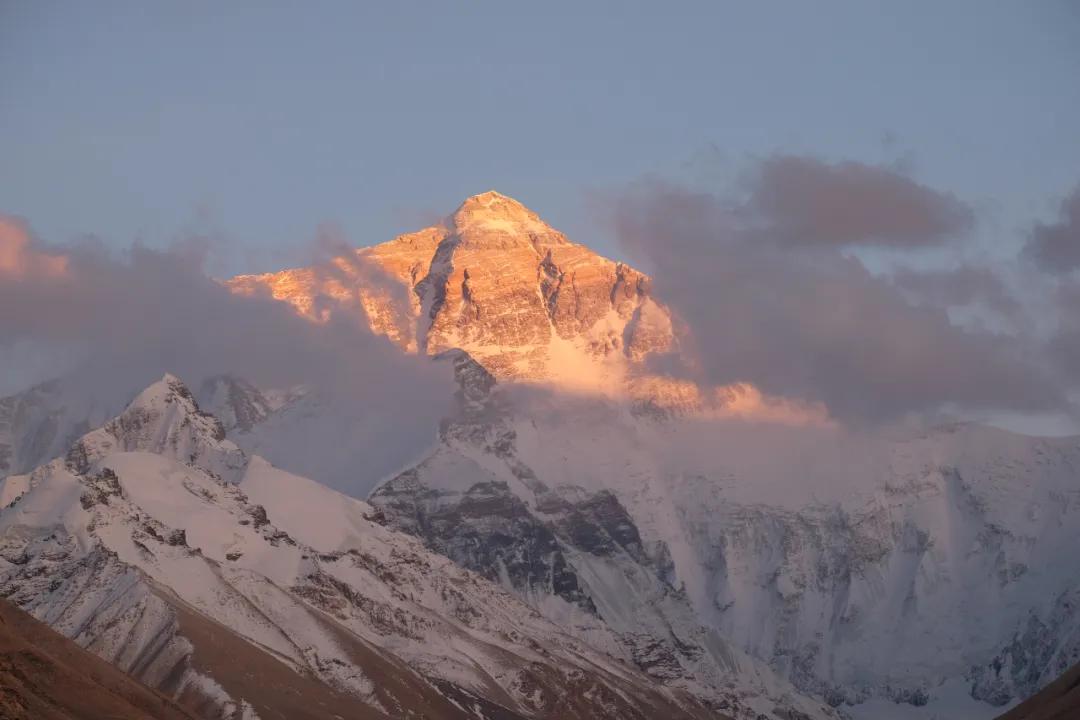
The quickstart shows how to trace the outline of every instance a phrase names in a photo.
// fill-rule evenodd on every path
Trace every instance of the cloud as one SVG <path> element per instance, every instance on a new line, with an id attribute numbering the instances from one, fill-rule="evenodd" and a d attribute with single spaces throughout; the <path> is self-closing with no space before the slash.
<path id="1" fill-rule="evenodd" d="M 65 274 L 67 262 L 65 258 L 61 255 L 44 252 L 32 246 L 31 237 L 24 223 L 16 218 L 0 215 L 0 276 L 21 276 L 26 275 L 49 276 L 59 276 Z"/>
<path id="2" fill-rule="evenodd" d="M 1024 250 L 1024 254 L 1044 271 L 1057 274 L 1067 274 L 1080 267 L 1080 184 L 1061 203 L 1059 221 L 1049 224 L 1037 223 L 1033 229 Z"/>
<path id="3" fill-rule="evenodd" d="M 285 388 L 304 384 L 353 413 L 352 420 L 367 419 L 383 428 L 378 444 L 365 437 L 355 437 L 356 474 L 388 472 L 429 442 L 454 392 L 449 370 L 423 357 L 407 355 L 383 337 L 374 335 L 355 311 L 329 312 L 326 323 L 313 323 L 299 316 L 289 305 L 266 298 L 236 295 L 204 273 L 204 257 L 197 247 L 186 243 L 162 252 L 135 244 L 119 258 L 89 240 L 63 249 L 45 249 L 34 242 L 23 224 L 7 219 L 0 223 L 0 326 L 0 346 L 10 349 L 0 357 L 27 358 L 64 354 L 86 382 L 136 391 L 169 371 L 183 378 L 195 389 L 204 378 L 220 374 L 236 374 L 264 388 Z"/>
<path id="4" fill-rule="evenodd" d="M 935 191 L 891 169 L 852 162 L 830 164 L 811 157 L 776 154 L 762 161 L 751 177 L 749 202 L 745 208 L 761 226 L 759 230 L 762 239 L 789 245 L 861 245 L 924 246 L 937 245 L 972 228 L 974 217 L 972 211 L 952 195 Z"/>
<path id="5" fill-rule="evenodd" d="M 908 181 L 884 180 L 873 171 L 799 160 L 790 174 L 791 163 L 766 162 L 765 176 L 783 173 L 791 182 L 767 202 L 753 196 L 754 216 L 769 211 L 764 223 L 741 207 L 711 195 L 657 182 L 642 183 L 620 196 L 614 205 L 615 233 L 623 247 L 653 270 L 656 296 L 669 303 L 690 328 L 694 358 L 690 364 L 705 381 L 718 384 L 748 382 L 773 395 L 824 403 L 833 417 L 849 423 L 883 422 L 912 414 L 930 414 L 949 407 L 977 410 L 1057 411 L 1066 404 L 1061 388 L 1041 358 L 1015 337 L 956 327 L 942 305 L 910 303 L 903 290 L 885 277 L 872 274 L 860 260 L 842 252 L 844 244 L 874 237 L 911 237 L 913 229 L 921 229 L 924 240 L 957 226 L 947 211 L 935 221 L 901 222 L 893 208 L 918 206 L 911 198 L 938 197 Z M 818 211 L 830 205 L 842 205 L 841 194 L 850 190 L 852 202 L 874 198 L 856 214 L 830 219 Z M 986 278 L 970 278 L 963 295 L 989 291 Z M 809 228 L 813 238 L 798 244 L 790 234 L 798 227 Z M 873 192 L 857 189 L 857 178 L 865 178 Z M 773 228 L 779 235 L 763 235 L 763 228 Z M 876 207 L 885 218 L 865 213 Z"/>
<path id="6" fill-rule="evenodd" d="M 896 268 L 889 273 L 893 283 L 904 291 L 914 304 L 927 304 L 943 308 L 976 307 L 987 311 L 1008 323 L 1017 324 L 1024 320 L 1022 304 L 1009 289 L 1001 275 L 988 266 L 963 266 L 947 269 L 928 269 Z"/>
<path id="7" fill-rule="evenodd" d="M 340 309 L 345 305 L 369 319 L 369 327 L 377 326 L 381 323 L 393 324 L 397 337 L 407 337 L 409 333 L 408 318 L 403 314 L 371 318 L 364 298 L 378 298 L 381 305 L 396 308 L 407 308 L 411 305 L 410 290 L 400 280 L 391 276 L 382 265 L 372 260 L 369 255 L 357 252 L 346 240 L 341 230 L 333 225 L 325 225 L 319 228 L 316 238 L 312 270 L 316 279 L 315 287 L 340 287 L 348 296 L 344 298 L 332 298 L 316 297 L 316 304 L 320 306 L 328 302 Z"/>
<path id="8" fill-rule="evenodd" d="M 1055 285 L 1052 292 L 1052 307 L 1056 308 L 1057 322 L 1055 331 L 1048 344 L 1049 355 L 1056 368 L 1075 384 L 1080 384 L 1080 279 L 1073 278 Z"/>

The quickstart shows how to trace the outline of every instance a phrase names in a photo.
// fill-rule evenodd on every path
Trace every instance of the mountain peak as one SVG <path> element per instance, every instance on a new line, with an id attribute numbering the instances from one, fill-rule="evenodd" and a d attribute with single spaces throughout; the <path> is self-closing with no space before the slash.
<path id="1" fill-rule="evenodd" d="M 141 451 L 167 455 L 221 477 L 231 477 L 242 467 L 246 460 L 242 452 L 231 442 L 226 440 L 223 426 L 217 418 L 201 411 L 194 397 L 182 380 L 167 372 L 161 379 L 140 392 L 122 413 L 101 427 L 86 434 L 72 447 L 67 456 L 68 464 L 81 473 L 87 472 L 93 463 L 113 452 Z"/>
<path id="2" fill-rule="evenodd" d="M 494 189 L 491 189 L 471 196 L 464 201 L 465 203 L 476 202 L 488 202 L 496 200 L 507 200 L 518 204 L 522 204 L 513 198 Z"/>
<path id="3" fill-rule="evenodd" d="M 482 234 L 496 232 L 527 237 L 531 234 L 551 234 L 555 232 L 537 214 L 515 199 L 492 190 L 466 198 L 450 218 L 449 223 L 459 236 Z"/>
<path id="4" fill-rule="evenodd" d="M 141 392 L 129 406 L 153 405 L 162 401 L 171 402 L 175 399 L 179 399 L 193 411 L 197 412 L 198 408 L 190 391 L 180 378 L 170 373 L 166 372 L 161 379 L 151 384 Z"/>
<path id="5" fill-rule="evenodd" d="M 459 209 L 470 208 L 488 208 L 494 205 L 504 205 L 519 208 L 529 213 L 527 208 L 519 201 L 511 197 L 492 189 L 466 198 L 459 207 Z"/>
<path id="6" fill-rule="evenodd" d="M 177 376 L 166 372 L 161 379 L 151 384 L 138 393 L 116 420 L 120 422 L 123 418 L 141 417 L 149 414 L 157 416 L 167 414 L 186 421 L 194 421 L 199 428 L 219 440 L 224 438 L 224 432 L 218 419 L 202 411 L 194 395 L 183 381 Z"/>
<path id="7" fill-rule="evenodd" d="M 269 275 L 236 277 L 229 284 L 233 291 L 251 295 L 267 287 L 274 297 L 291 303 L 307 316 L 321 320 L 315 299 L 320 296 L 343 299 L 362 296 L 366 318 L 375 332 L 386 335 L 406 349 L 433 354 L 457 347 L 468 352 L 485 370 L 500 379 L 553 380 L 603 386 L 605 391 L 648 353 L 669 349 L 673 335 L 667 311 L 649 298 L 648 277 L 630 267 L 603 257 L 584 245 L 573 243 L 522 203 L 493 189 L 465 199 L 442 223 L 357 252 L 384 272 L 393 286 L 365 283 L 366 276 L 343 265 L 330 282 L 313 269 L 303 268 Z"/>

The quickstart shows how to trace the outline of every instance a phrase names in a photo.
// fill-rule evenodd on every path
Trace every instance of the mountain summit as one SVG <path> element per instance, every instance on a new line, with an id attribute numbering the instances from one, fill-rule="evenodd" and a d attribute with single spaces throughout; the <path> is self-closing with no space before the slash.
<path id="1" fill-rule="evenodd" d="M 553 381 L 594 386 L 620 385 L 648 353 L 669 350 L 674 340 L 669 312 L 650 297 L 648 277 L 631 266 L 605 258 L 583 245 L 573 243 L 518 201 L 492 190 L 466 199 L 455 212 L 436 225 L 335 259 L 329 266 L 291 269 L 275 273 L 239 276 L 227 282 L 232 291 L 245 294 L 267 291 L 314 319 L 325 319 L 324 305 L 316 299 L 325 296 L 346 303 L 358 300 L 373 329 L 411 351 L 435 354 L 453 348 L 465 349 L 498 378 Z"/>
<path id="2" fill-rule="evenodd" d="M 453 227 L 460 238 L 472 240 L 480 239 L 488 231 L 497 231 L 505 233 L 513 237 L 527 239 L 549 236 L 556 244 L 568 244 L 566 238 L 546 224 L 537 214 L 515 199 L 492 190 L 467 198 L 451 216 L 448 224 Z"/>

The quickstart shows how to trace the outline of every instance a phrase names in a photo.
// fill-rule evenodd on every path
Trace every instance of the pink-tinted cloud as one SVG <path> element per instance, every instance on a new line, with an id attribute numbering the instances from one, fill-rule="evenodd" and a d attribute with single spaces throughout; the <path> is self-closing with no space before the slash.
<path id="1" fill-rule="evenodd" d="M 1014 337 L 956 327 L 942 304 L 913 304 L 889 278 L 874 275 L 857 259 L 843 253 L 843 245 L 872 237 L 871 230 L 898 240 L 905 228 L 942 231 L 951 223 L 905 225 L 891 214 L 888 189 L 893 188 L 898 208 L 910 203 L 912 189 L 906 182 L 880 182 L 873 188 L 874 203 L 886 216 L 884 223 L 860 212 L 841 221 L 818 215 L 818 209 L 838 202 L 852 178 L 863 177 L 863 171 L 835 170 L 803 172 L 808 165 L 799 161 L 798 182 L 784 189 L 782 201 L 757 202 L 755 214 L 772 213 L 763 220 L 711 195 L 656 182 L 642 184 L 623 194 L 615 204 L 614 225 L 622 246 L 653 271 L 657 296 L 669 302 L 690 328 L 694 356 L 687 369 L 716 384 L 749 382 L 768 394 L 824 403 L 833 417 L 855 424 L 890 420 L 910 414 L 930 414 L 951 406 L 975 410 L 1060 411 L 1066 404 L 1065 391 L 1036 348 Z M 789 234 L 796 226 L 815 225 L 812 241 L 796 243 Z M 867 196 L 852 189 L 854 202 Z"/>
<path id="2" fill-rule="evenodd" d="M 24 223 L 16 218 L 0 214 L 0 276 L 17 276 L 34 275 L 55 277 L 65 274 L 68 260 L 62 255 L 45 252 L 34 247 Z"/>
<path id="3" fill-rule="evenodd" d="M 233 373 L 265 388 L 289 388 L 301 384 L 362 416 L 381 429 L 376 443 L 373 436 L 354 438 L 357 463 L 389 472 L 428 442 L 448 408 L 454 390 L 448 369 L 425 358 L 404 354 L 386 338 L 374 335 L 352 309 L 327 314 L 326 323 L 313 323 L 297 314 L 290 305 L 265 298 L 236 295 L 203 272 L 204 257 L 188 243 L 166 252 L 135 245 L 119 257 L 88 241 L 64 249 L 64 253 L 43 250 L 19 223 L 7 223 L 0 234 L 6 264 L 0 271 L 0 347 L 32 347 L 34 352 L 7 353 L 8 358 L 64 355 L 86 383 L 135 391 L 171 371 L 197 388 L 202 378 Z M 312 442 L 339 440 L 315 437 Z"/>

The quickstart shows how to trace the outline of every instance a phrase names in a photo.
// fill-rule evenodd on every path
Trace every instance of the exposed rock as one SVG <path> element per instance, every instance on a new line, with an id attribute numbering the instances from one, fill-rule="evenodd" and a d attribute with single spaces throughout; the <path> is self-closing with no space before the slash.
<path id="1" fill-rule="evenodd" d="M 325 267 L 296 269 L 256 276 L 239 276 L 229 281 L 229 288 L 246 295 L 266 292 L 297 307 L 300 312 L 322 320 L 328 310 L 316 301 L 321 295 L 349 305 L 356 297 L 372 328 L 406 348 L 434 354 L 457 348 L 466 350 L 497 378 L 553 379 L 566 371 L 562 364 L 615 361 L 618 368 L 639 362 L 649 353 L 666 351 L 674 340 L 668 311 L 649 297 L 649 278 L 627 265 L 603 258 L 584 246 L 574 244 L 517 201 L 493 191 L 470 197 L 441 224 L 337 259 Z"/>

